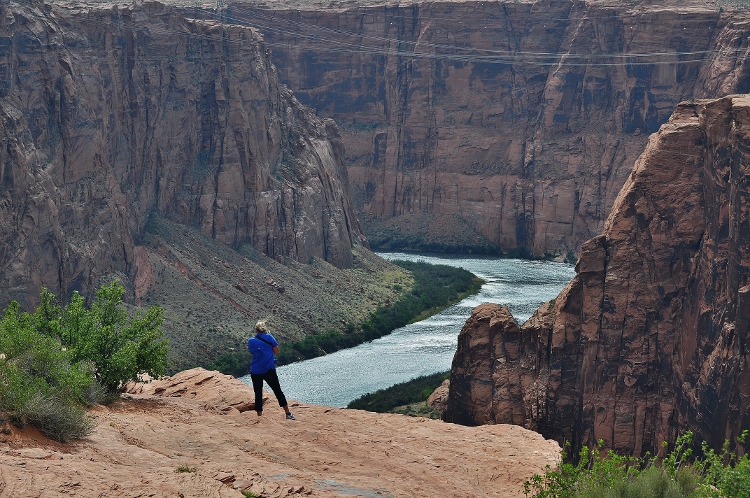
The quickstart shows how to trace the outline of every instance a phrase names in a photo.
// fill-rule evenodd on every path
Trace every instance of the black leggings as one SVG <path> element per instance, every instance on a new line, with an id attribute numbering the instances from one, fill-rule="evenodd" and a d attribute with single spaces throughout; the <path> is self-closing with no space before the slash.
<path id="1" fill-rule="evenodd" d="M 264 374 L 256 374 L 250 373 L 255 395 L 255 410 L 258 412 L 262 411 L 262 397 L 263 381 L 265 381 L 271 388 L 278 401 L 280 407 L 284 407 L 287 406 L 287 401 L 284 394 L 281 389 L 277 374 L 275 369 L 272 369 Z"/>

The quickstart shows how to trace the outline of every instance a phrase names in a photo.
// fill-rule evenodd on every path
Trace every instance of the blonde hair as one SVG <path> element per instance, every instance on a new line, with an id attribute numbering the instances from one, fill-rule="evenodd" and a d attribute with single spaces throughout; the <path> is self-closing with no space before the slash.
<path id="1" fill-rule="evenodd" d="M 266 333 L 268 330 L 265 320 L 260 320 L 256 323 L 255 327 L 255 331 L 256 333 L 261 332 Z"/>

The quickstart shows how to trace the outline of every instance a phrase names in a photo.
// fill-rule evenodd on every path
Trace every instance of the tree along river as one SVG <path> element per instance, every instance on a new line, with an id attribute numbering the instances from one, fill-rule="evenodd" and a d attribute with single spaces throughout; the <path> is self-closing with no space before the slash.
<path id="1" fill-rule="evenodd" d="M 432 256 L 400 253 L 377 253 L 386 260 L 422 261 L 432 264 L 440 264 L 464 268 L 486 281 L 479 292 L 427 319 L 395 330 L 390 334 L 367 343 L 320 357 L 279 367 L 277 371 L 283 391 L 288 398 L 302 402 L 343 408 L 358 397 L 417 377 L 450 370 L 457 343 L 457 336 L 474 307 L 483 303 L 495 303 L 507 305 L 519 323 L 526 321 L 541 304 L 555 298 L 575 273 L 572 265 L 557 262 L 479 257 Z M 241 379 L 251 385 L 249 374 Z"/>

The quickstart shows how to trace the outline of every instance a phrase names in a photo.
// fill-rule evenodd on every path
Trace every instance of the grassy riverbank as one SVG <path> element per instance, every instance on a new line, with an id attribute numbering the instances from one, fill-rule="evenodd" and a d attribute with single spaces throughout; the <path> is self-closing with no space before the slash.
<path id="1" fill-rule="evenodd" d="M 428 418 L 440 418 L 441 414 L 427 406 L 426 400 L 444 381 L 450 377 L 450 371 L 419 377 L 375 392 L 366 394 L 348 403 L 347 408 L 365 410 L 380 413 L 399 413 L 412 416 L 420 416 Z"/>
<path id="2" fill-rule="evenodd" d="M 444 265 L 432 265 L 421 262 L 393 261 L 394 263 L 410 271 L 415 279 L 411 291 L 402 293 L 397 301 L 389 305 L 378 308 L 368 319 L 357 325 L 350 324 L 342 331 L 334 330 L 312 333 L 302 340 L 281 343 L 278 358 L 278 366 L 327 354 L 364 343 L 383 336 L 402 326 L 427 318 L 473 294 L 477 293 L 484 282 L 473 274 L 465 270 Z M 246 351 L 236 351 L 222 356 L 207 367 L 237 376 L 247 375 L 251 355 Z"/>

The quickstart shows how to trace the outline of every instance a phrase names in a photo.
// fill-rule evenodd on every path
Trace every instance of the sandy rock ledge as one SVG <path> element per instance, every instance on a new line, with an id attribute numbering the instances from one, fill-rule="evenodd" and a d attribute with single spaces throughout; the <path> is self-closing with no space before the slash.
<path id="1" fill-rule="evenodd" d="M 522 427 L 507 425 L 466 427 L 428 419 L 334 408 L 290 402 L 298 420 L 287 421 L 271 395 L 262 419 L 251 409 L 252 389 L 235 378 L 195 368 L 163 380 L 130 386 L 123 399 L 109 406 L 91 409 L 99 424 L 90 438 L 67 446 L 50 441 L 31 428 L 0 436 L 0 497 L 91 496 L 109 497 L 138 496 L 173 497 L 242 497 L 242 489 L 266 497 L 306 496 L 423 497 L 434 496 L 523 497 L 523 481 L 549 464 L 554 465 L 560 454 L 560 445 Z"/>

